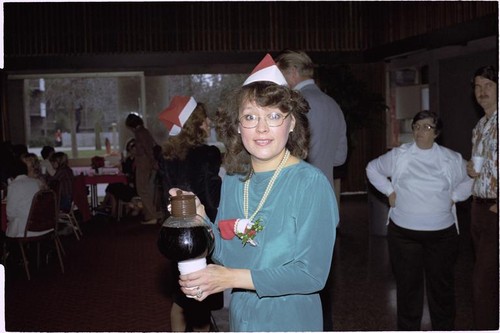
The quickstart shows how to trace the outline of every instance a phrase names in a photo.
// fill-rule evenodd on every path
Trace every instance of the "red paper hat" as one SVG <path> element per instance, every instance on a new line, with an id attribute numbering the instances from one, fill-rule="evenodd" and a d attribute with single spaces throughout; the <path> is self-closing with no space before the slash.
<path id="1" fill-rule="evenodd" d="M 179 134 L 183 126 L 186 122 L 196 107 L 197 103 L 193 97 L 187 96 L 174 96 L 171 101 L 169 106 L 160 113 L 158 117 L 160 121 L 162 121 L 169 131 L 169 135 L 175 136 L 175 135 Z"/>
<path id="2" fill-rule="evenodd" d="M 288 85 L 285 78 L 274 61 L 270 54 L 266 54 L 262 61 L 257 65 L 250 75 L 245 81 L 242 86 L 259 81 L 268 81 L 273 82 L 279 85 Z"/>

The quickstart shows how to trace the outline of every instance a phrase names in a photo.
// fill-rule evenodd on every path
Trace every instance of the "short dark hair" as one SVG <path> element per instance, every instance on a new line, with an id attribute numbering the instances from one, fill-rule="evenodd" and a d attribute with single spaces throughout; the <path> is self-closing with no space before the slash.
<path id="1" fill-rule="evenodd" d="M 68 164 L 68 156 L 66 153 L 62 152 L 55 152 L 50 158 L 50 162 L 57 162 L 58 164 L 58 168 L 62 168 L 67 166 Z"/>
<path id="2" fill-rule="evenodd" d="M 16 144 L 12 146 L 12 151 L 15 157 L 18 158 L 23 154 L 28 153 L 28 147 L 24 144 Z"/>
<path id="3" fill-rule="evenodd" d="M 134 113 L 130 113 L 127 117 L 125 121 L 125 124 L 127 127 L 135 129 L 136 128 L 139 126 L 143 126 L 144 124 L 143 119 L 138 115 Z"/>
<path id="4" fill-rule="evenodd" d="M 55 152 L 55 149 L 51 146 L 44 146 L 41 151 L 41 155 L 43 159 L 47 159 L 50 155 L 50 154 Z"/>
<path id="5" fill-rule="evenodd" d="M 412 122 L 412 126 L 418 121 L 424 119 L 428 119 L 428 118 L 432 119 L 433 123 L 435 127 L 434 131 L 436 135 L 440 134 L 443 127 L 443 123 L 439 117 L 435 112 L 431 111 L 424 110 L 417 113 L 414 117 Z"/>
<path id="6" fill-rule="evenodd" d="M 475 78 L 479 76 L 480 77 L 485 78 L 496 83 L 498 83 L 498 73 L 494 66 L 490 65 L 486 66 L 484 66 L 477 69 L 474 74 L 471 84 L 474 86 L 474 82 Z"/>
<path id="7" fill-rule="evenodd" d="M 28 165 L 18 158 L 16 158 L 11 165 L 10 169 L 11 173 L 10 171 L 12 177 L 15 178 L 20 175 L 27 175 L 28 173 Z"/>

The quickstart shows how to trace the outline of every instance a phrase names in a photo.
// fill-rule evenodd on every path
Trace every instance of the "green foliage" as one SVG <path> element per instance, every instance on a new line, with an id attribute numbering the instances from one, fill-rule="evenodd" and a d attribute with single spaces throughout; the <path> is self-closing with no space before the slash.
<path id="1" fill-rule="evenodd" d="M 61 112 L 54 114 L 55 120 L 55 124 L 54 133 L 55 131 L 55 130 L 59 129 L 63 132 L 68 132 L 70 129 L 70 122 L 67 114 L 65 114 Z"/>
<path id="2" fill-rule="evenodd" d="M 47 145 L 52 146 L 54 145 L 54 141 L 52 137 L 38 136 L 34 136 L 36 137 L 31 137 L 31 138 L 28 143 L 29 147 L 42 147 Z"/>
<path id="3" fill-rule="evenodd" d="M 204 75 L 191 75 L 191 85 L 193 89 L 193 93 L 197 101 L 204 103 L 210 116 L 213 117 L 224 99 L 228 92 L 233 90 L 237 87 L 241 86 L 246 76 L 246 75 L 233 74 L 229 75 L 215 74 L 206 74 Z"/>
<path id="4" fill-rule="evenodd" d="M 263 221 L 259 218 L 254 222 L 253 223 L 249 229 L 247 225 L 247 228 L 244 233 L 240 233 L 240 232 L 236 233 L 236 236 L 241 239 L 243 246 L 246 246 L 247 243 L 250 243 L 255 246 L 256 244 L 254 241 L 256 234 L 263 230 L 264 226 L 260 223 Z"/>
<path id="5" fill-rule="evenodd" d="M 104 156 L 106 152 L 103 150 L 79 150 L 78 153 L 78 158 L 87 158 L 97 156 Z M 71 150 L 67 150 L 69 151 L 65 151 L 71 159 L 72 158 L 73 158 Z M 57 149 L 55 150 L 59 151 L 61 151 L 63 150 Z"/>

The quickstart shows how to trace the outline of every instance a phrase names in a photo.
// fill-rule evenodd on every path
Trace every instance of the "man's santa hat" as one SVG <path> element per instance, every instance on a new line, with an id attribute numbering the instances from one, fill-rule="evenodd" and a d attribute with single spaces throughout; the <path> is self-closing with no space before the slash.
<path id="1" fill-rule="evenodd" d="M 169 106 L 160 113 L 158 117 L 161 122 L 166 126 L 169 131 L 169 135 L 174 136 L 179 134 L 183 126 L 189 118 L 192 113 L 196 107 L 197 103 L 193 97 L 187 96 L 174 96 L 171 101 Z"/>
<path id="2" fill-rule="evenodd" d="M 254 82 L 261 81 L 266 81 L 273 82 L 279 85 L 287 85 L 286 80 L 282 73 L 274 61 L 270 54 L 266 54 L 262 61 L 256 66 L 250 75 L 243 84 L 243 86 L 247 85 Z"/>

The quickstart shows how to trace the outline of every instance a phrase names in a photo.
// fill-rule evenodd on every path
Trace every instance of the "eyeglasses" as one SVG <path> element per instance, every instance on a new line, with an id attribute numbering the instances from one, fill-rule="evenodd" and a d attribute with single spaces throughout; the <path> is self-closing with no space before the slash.
<path id="1" fill-rule="evenodd" d="M 425 132 L 427 132 L 431 131 L 431 130 L 436 128 L 436 127 L 429 124 L 421 124 L 423 125 L 417 124 L 412 124 L 412 130 L 415 131 L 420 131 L 421 129 Z"/>
<path id="2" fill-rule="evenodd" d="M 259 119 L 264 118 L 266 123 L 269 127 L 278 127 L 282 125 L 284 121 L 290 114 L 285 115 L 276 112 L 272 112 L 263 117 L 251 114 L 244 115 L 240 117 L 239 121 L 242 127 L 249 129 L 254 128 L 258 125 Z"/>

